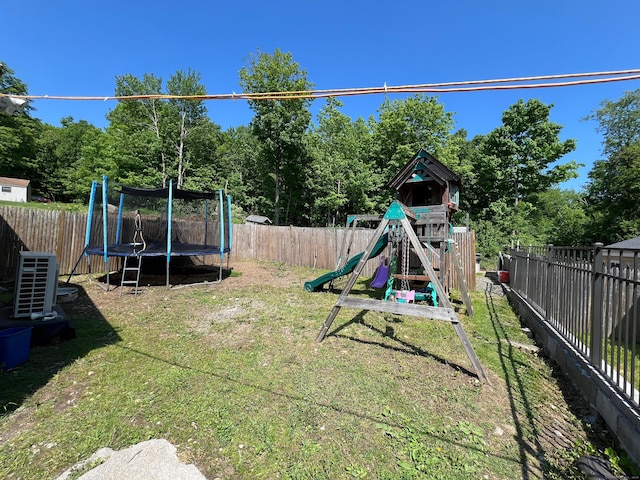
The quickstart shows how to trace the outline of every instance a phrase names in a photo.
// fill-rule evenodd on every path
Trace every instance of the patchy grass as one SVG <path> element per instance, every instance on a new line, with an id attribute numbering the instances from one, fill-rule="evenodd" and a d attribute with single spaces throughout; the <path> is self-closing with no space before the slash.
<path id="1" fill-rule="evenodd" d="M 80 298 L 64 308 L 77 330 L 77 338 L 50 346 L 33 348 L 28 363 L 0 376 L 0 478 L 53 479 L 103 446 L 118 450 L 151 438 L 165 438 L 176 445 L 181 460 L 196 464 L 207 478 L 382 478 L 504 479 L 525 478 L 581 478 L 571 464 L 584 451 L 597 451 L 604 434 L 583 422 L 586 410 L 568 385 L 543 358 L 511 346 L 531 343 L 505 299 L 488 289 L 471 293 L 476 317 L 461 317 L 466 331 L 488 375 L 492 386 L 479 384 L 453 328 L 447 323 L 342 308 L 323 343 L 314 340 L 337 297 L 334 293 L 306 293 L 302 284 L 320 273 L 313 270 L 259 262 L 235 262 L 233 274 L 220 283 L 174 290 L 151 286 L 138 296 L 105 291 L 79 277 Z M 366 284 L 362 281 L 354 290 L 364 292 Z"/>

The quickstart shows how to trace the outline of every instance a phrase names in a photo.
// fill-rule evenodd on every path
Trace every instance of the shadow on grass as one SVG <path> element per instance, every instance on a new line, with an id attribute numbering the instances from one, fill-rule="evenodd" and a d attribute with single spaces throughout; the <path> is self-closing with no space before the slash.
<path id="1" fill-rule="evenodd" d="M 24 401 L 44 386 L 61 370 L 93 350 L 119 341 L 120 337 L 102 315 L 81 286 L 71 283 L 70 286 L 78 289 L 78 298 L 71 303 L 65 303 L 61 305 L 66 316 L 75 329 L 75 338 L 59 341 L 54 337 L 49 345 L 33 346 L 30 350 L 27 362 L 13 369 L 6 371 L 0 371 L 0 416 L 9 413 L 20 407 Z"/>
<path id="2" fill-rule="evenodd" d="M 221 271 L 219 264 L 214 265 L 198 263 L 190 257 L 178 257 L 172 257 L 170 264 L 169 278 L 170 284 L 174 289 L 183 286 L 217 282 L 231 276 L 232 269 L 226 267 L 226 261 Z M 167 282 L 166 273 L 166 256 L 148 256 L 142 257 L 142 265 L 140 273 L 139 286 L 165 286 Z M 95 279 L 110 290 L 120 287 L 123 273 L 122 269 L 114 273 L 102 275 Z M 135 280 L 135 272 L 127 272 L 126 280 Z M 128 264 L 128 268 L 136 264 L 132 262 Z"/>
<path id="3" fill-rule="evenodd" d="M 307 395 L 297 395 L 280 391 L 261 385 L 244 381 L 233 377 L 228 372 L 220 373 L 191 366 L 162 358 L 154 354 L 145 352 L 119 342 L 115 346 L 152 360 L 185 370 L 252 389 L 287 401 L 298 403 L 307 403 L 311 405 L 333 411 L 339 414 L 346 415 L 365 421 L 371 422 L 376 425 L 383 425 L 400 429 L 406 427 L 400 423 L 392 421 L 390 417 L 381 416 L 377 417 L 344 406 L 340 406 L 333 402 L 329 403 L 318 401 Z M 485 448 L 458 441 L 447 436 L 437 434 L 430 430 L 416 428 L 416 432 L 428 437 L 437 439 L 447 444 L 476 452 L 483 455 L 515 463 L 514 457 L 488 452 Z"/>
<path id="4" fill-rule="evenodd" d="M 485 292 L 485 299 L 497 343 L 498 353 L 503 371 L 518 442 L 521 468 L 521 479 L 539 478 L 531 464 L 531 457 L 541 457 L 546 454 L 545 445 L 553 446 L 552 448 L 569 456 L 572 450 L 579 447 L 571 443 L 571 432 L 562 431 L 561 421 L 548 426 L 540 425 L 535 418 L 534 406 L 525 380 L 518 370 L 523 364 L 515 358 L 516 349 L 509 340 L 509 335 L 498 314 L 492 296 L 492 285 L 488 283 Z M 586 418 L 589 414 L 589 409 L 583 398 L 568 378 L 541 351 L 540 358 L 551 366 L 552 377 L 573 416 L 579 419 Z M 582 428 L 593 445 L 606 445 L 611 443 L 608 432 L 601 426 L 590 427 L 581 421 Z M 560 469 L 552 462 L 540 462 L 545 476 L 552 475 L 556 478 L 568 478 L 569 472 Z M 493 288 L 500 284 L 497 274 L 489 274 L 485 275 L 492 280 Z"/>
<path id="5" fill-rule="evenodd" d="M 516 360 L 514 348 L 509 341 L 509 335 L 498 314 L 492 295 L 492 285 L 499 285 L 498 276 L 486 274 L 493 284 L 487 283 L 485 290 L 485 299 L 496 340 L 499 359 L 504 376 L 518 444 L 521 469 L 521 479 L 526 480 L 533 478 L 540 478 L 534 472 L 538 469 L 531 464 L 531 457 L 536 457 L 543 452 L 542 446 L 539 441 L 539 433 L 534 418 L 534 414 L 523 379 L 518 372 L 520 362 Z M 526 441 L 528 428 L 533 432 L 533 445 Z M 523 407 L 518 407 L 519 402 Z M 502 342 L 504 338 L 507 342 Z"/>
<path id="6" fill-rule="evenodd" d="M 451 367 L 471 377 L 477 378 L 477 375 L 466 368 L 436 355 L 426 351 L 417 346 L 403 340 L 396 336 L 395 331 L 391 325 L 387 325 L 384 331 L 364 321 L 364 316 L 368 311 L 363 310 L 347 322 L 338 327 L 326 336 L 334 336 L 338 338 L 343 338 L 363 344 L 372 345 L 384 348 L 390 350 L 413 355 L 418 355 L 423 357 L 432 359 L 440 363 Z M 338 333 L 348 326 L 356 323 L 361 325 L 378 334 L 384 338 L 388 338 L 398 343 L 401 346 L 393 346 L 381 341 L 372 341 L 366 340 Z M 392 321 L 396 322 L 399 320 L 393 319 Z"/>

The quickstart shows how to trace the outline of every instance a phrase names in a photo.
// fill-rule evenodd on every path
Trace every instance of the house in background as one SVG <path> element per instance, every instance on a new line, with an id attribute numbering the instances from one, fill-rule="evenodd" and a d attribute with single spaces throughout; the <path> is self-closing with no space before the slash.
<path id="1" fill-rule="evenodd" d="M 246 221 L 246 223 L 252 223 L 256 224 L 267 225 L 272 224 L 271 220 L 268 217 L 259 215 L 252 215 L 254 214 L 247 216 Z"/>
<path id="2" fill-rule="evenodd" d="M 0 200 L 15 202 L 26 202 L 31 201 L 31 191 L 30 180 L 19 179 L 7 177 L 0 177 Z"/>

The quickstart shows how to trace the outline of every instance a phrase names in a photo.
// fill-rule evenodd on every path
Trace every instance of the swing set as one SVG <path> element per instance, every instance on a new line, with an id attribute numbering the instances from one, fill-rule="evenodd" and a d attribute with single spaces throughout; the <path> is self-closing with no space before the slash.
<path id="1" fill-rule="evenodd" d="M 389 263 L 386 263 L 384 255 L 380 255 L 380 263 L 370 284 L 371 288 L 385 288 L 384 301 L 392 300 L 401 303 L 415 303 L 416 301 L 427 302 L 434 307 L 438 306 L 437 291 L 429 278 L 423 275 L 411 275 L 409 270 L 410 258 L 410 241 L 408 236 L 401 225 L 390 226 L 389 237 L 391 241 L 391 255 Z M 400 259 L 401 269 L 400 273 L 396 274 L 398 266 L 398 259 Z M 421 281 L 421 285 L 412 287 L 412 282 Z"/>
<path id="2" fill-rule="evenodd" d="M 453 307 L 444 288 L 411 224 L 416 220 L 415 214 L 407 207 L 399 201 L 394 201 L 383 216 L 374 234 L 364 252 L 359 256 L 359 260 L 341 293 L 316 338 L 317 342 L 321 342 L 326 336 L 328 331 L 341 308 L 345 307 L 439 320 L 451 323 L 480 381 L 490 383 Z M 348 296 L 382 236 L 388 235 L 391 252 L 388 265 L 383 257 L 370 286 L 377 288 L 385 288 L 384 299 L 368 299 Z M 409 273 L 409 258 L 412 250 L 420 260 L 423 273 L 418 275 Z M 410 282 L 416 280 L 427 281 L 426 286 L 418 290 L 411 288 Z M 396 273 L 399 261 L 401 266 L 400 273 Z"/>

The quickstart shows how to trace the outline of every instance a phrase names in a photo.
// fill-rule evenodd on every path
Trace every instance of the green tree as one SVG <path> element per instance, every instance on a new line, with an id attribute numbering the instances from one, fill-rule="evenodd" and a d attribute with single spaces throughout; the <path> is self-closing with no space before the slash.
<path id="1" fill-rule="evenodd" d="M 318 114 L 318 125 L 313 128 L 309 138 L 309 149 L 313 159 L 307 180 L 310 208 L 310 223 L 320 225 L 344 223 L 349 213 L 368 213 L 375 206 L 370 196 L 380 182 L 374 162 L 370 160 L 369 150 L 370 134 L 366 122 L 360 118 L 354 122 L 338 110 L 344 105 L 336 98 L 330 98 Z"/>
<path id="2" fill-rule="evenodd" d="M 204 102 L 200 100 L 177 98 L 171 98 L 168 103 L 172 108 L 168 109 L 171 114 L 177 118 L 168 125 L 173 131 L 169 138 L 176 158 L 175 165 L 177 176 L 177 188 L 183 188 L 190 161 L 189 149 L 190 139 L 198 129 L 204 130 L 209 123 Z M 206 94 L 206 88 L 201 83 L 201 75 L 190 70 L 186 72 L 178 71 L 167 81 L 167 91 L 168 95 L 184 97 L 202 95 Z M 201 135 L 200 139 L 206 138 Z"/>
<path id="3" fill-rule="evenodd" d="M 640 89 L 625 93 L 623 97 L 617 101 L 612 101 L 606 100 L 600 103 L 601 107 L 586 119 L 594 119 L 598 121 L 599 125 L 597 130 L 604 135 L 603 148 L 603 155 L 606 156 L 612 155 L 640 141 Z"/>
<path id="4" fill-rule="evenodd" d="M 0 113 L 0 175 L 27 179 L 31 179 L 35 190 L 39 192 L 37 154 L 37 140 L 43 125 L 40 121 L 31 117 L 32 107 L 27 103 L 22 110 L 9 114 Z M 0 73 L 0 93 L 16 95 L 27 95 L 27 85 L 14 75 L 14 71 L 4 64 L 2 66 Z"/>
<path id="5" fill-rule="evenodd" d="M 482 164 L 477 158 L 480 151 L 480 145 L 484 137 L 477 136 L 470 140 L 467 140 L 467 134 L 466 130 L 462 129 L 453 134 L 451 141 L 455 146 L 457 157 L 451 164 L 450 167 L 456 174 L 460 176 L 462 187 L 460 198 L 460 204 L 461 210 L 457 216 L 460 217 L 467 214 L 474 216 L 482 209 L 478 206 L 481 201 L 481 197 L 484 192 L 478 185 L 481 181 L 481 174 L 478 170 L 478 166 Z"/>
<path id="6" fill-rule="evenodd" d="M 107 117 L 110 122 L 107 133 L 120 139 L 132 146 L 145 146 L 150 158 L 144 159 L 146 164 L 160 172 L 162 187 L 166 186 L 169 178 L 168 167 L 169 158 L 164 143 L 163 135 L 164 131 L 163 119 L 167 105 L 166 101 L 154 97 L 145 99 L 120 101 L 114 109 L 108 113 Z M 152 74 L 144 74 L 142 79 L 130 74 L 116 77 L 115 96 L 162 95 L 162 79 Z"/>
<path id="7" fill-rule="evenodd" d="M 202 100 L 183 98 L 164 99 L 154 97 L 138 100 L 123 100 L 107 115 L 111 123 L 108 132 L 121 138 L 126 138 L 128 144 L 143 147 L 145 153 L 141 158 L 145 164 L 136 170 L 159 170 L 162 185 L 167 186 L 169 178 L 174 179 L 178 188 L 182 188 L 187 180 L 192 157 L 190 150 L 192 146 L 191 137 L 201 140 L 206 136 L 195 134 L 198 129 L 208 130 L 210 122 L 206 115 L 206 109 Z M 145 74 L 141 79 L 131 75 L 116 77 L 116 96 L 162 95 L 162 79 L 151 74 Z M 200 83 L 200 75 L 190 70 L 186 72 L 179 71 L 170 77 L 166 85 L 166 94 L 183 97 L 203 95 L 206 91 L 204 86 Z"/>
<path id="8" fill-rule="evenodd" d="M 16 73 L 4 63 L 0 61 L 0 93 L 8 95 L 16 95 L 20 96 L 29 94 L 27 84 L 14 75 Z M 29 114 L 33 109 L 28 99 L 20 111 L 15 113 L 16 116 L 22 116 L 19 114 Z"/>
<path id="9" fill-rule="evenodd" d="M 266 178 L 270 179 L 270 188 L 273 200 L 274 224 L 279 225 L 283 219 L 287 221 L 296 221 L 302 213 L 304 174 L 308 161 L 308 157 L 305 151 L 305 134 L 310 124 L 311 116 L 309 109 L 311 99 L 293 95 L 291 98 L 250 100 L 249 105 L 255 114 L 251 123 L 254 135 L 261 141 L 261 162 Z M 293 60 L 292 55 L 276 49 L 273 55 L 260 52 L 249 57 L 248 66 L 242 68 L 239 73 L 240 78 L 239 82 L 246 93 L 292 92 L 307 91 L 314 85 L 307 80 L 307 73 Z M 286 215 L 281 215 L 284 207 Z"/>
<path id="10" fill-rule="evenodd" d="M 640 170 L 640 140 L 615 152 L 606 160 L 597 160 L 589 174 L 590 181 L 587 186 L 588 211 L 590 218 L 590 242 L 598 241 L 607 244 L 640 235 Z"/>
<path id="11" fill-rule="evenodd" d="M 487 255 L 492 255 L 509 247 L 512 243 L 529 244 L 547 243 L 553 238 L 574 243 L 574 239 L 560 236 L 560 231 L 543 221 L 544 215 L 552 213 L 553 207 L 548 202 L 548 191 L 562 182 L 576 176 L 577 164 L 573 162 L 559 163 L 560 159 L 575 148 L 574 140 L 560 141 L 559 136 L 562 127 L 549 119 L 551 105 L 546 105 L 538 100 L 519 101 L 503 113 L 502 125 L 485 136 L 480 135 L 458 148 L 463 182 L 462 206 L 469 214 L 478 236 L 479 251 Z M 557 196 L 556 212 L 562 210 L 566 203 L 572 204 L 567 196 Z M 575 223 L 580 224 L 580 217 L 576 214 Z"/>
<path id="12" fill-rule="evenodd" d="M 625 93 L 623 97 L 616 101 L 603 101 L 600 108 L 589 118 L 598 120 L 599 126 L 597 130 L 603 134 L 603 153 L 606 158 L 595 162 L 589 174 L 589 182 L 586 187 L 587 209 L 590 220 L 590 242 L 600 241 L 606 244 L 640 235 L 640 159 L 640 89 Z"/>
<path id="13" fill-rule="evenodd" d="M 511 197 L 514 206 L 530 195 L 545 191 L 555 185 L 572 178 L 576 178 L 578 165 L 574 161 L 553 165 L 561 158 L 575 149 L 575 140 L 560 141 L 559 136 L 562 126 L 549 120 L 550 111 L 553 105 L 547 105 L 534 98 L 526 102 L 520 100 L 503 113 L 501 126 L 489 133 L 482 145 L 480 160 L 484 162 L 482 170 L 485 175 L 493 171 L 493 180 Z M 483 180 L 481 184 L 485 186 L 487 182 Z"/>
<path id="14" fill-rule="evenodd" d="M 83 190 L 78 190 L 76 183 L 82 181 L 87 183 L 87 189 L 90 185 L 93 178 L 80 179 L 73 174 L 79 170 L 85 161 L 83 147 L 103 134 L 101 130 L 83 120 L 76 122 L 70 116 L 61 120 L 62 127 L 56 127 L 45 125 L 38 139 L 38 156 L 40 192 L 54 199 L 67 202 L 77 200 L 84 200 L 84 198 L 77 198 L 74 193 Z M 98 154 L 99 161 L 104 161 L 103 155 Z"/>
<path id="15" fill-rule="evenodd" d="M 430 97 L 423 94 L 417 94 L 404 99 L 390 101 L 387 97 L 379 108 L 379 117 L 377 122 L 371 119 L 373 135 L 372 157 L 376 159 L 377 166 L 385 182 L 389 181 L 399 170 L 420 148 L 424 148 L 446 165 L 455 160 L 457 156 L 451 142 L 451 131 L 454 126 L 452 114 L 445 111 L 444 105 L 438 102 L 437 97 Z"/>
<path id="16" fill-rule="evenodd" d="M 269 211 L 272 202 L 263 195 L 266 190 L 264 183 L 264 178 L 261 174 L 261 146 L 258 139 L 253 134 L 251 128 L 246 126 L 231 128 L 222 134 L 221 142 L 217 152 L 220 163 L 216 173 L 224 182 L 224 187 L 232 196 L 235 204 L 241 207 L 244 211 L 254 214 L 263 214 Z"/>
<path id="17" fill-rule="evenodd" d="M 198 190 L 212 190 L 224 187 L 227 175 L 219 150 L 224 138 L 220 126 L 204 118 L 197 120 L 197 127 L 191 129 L 186 144 L 188 148 L 185 166 L 189 168 L 189 175 L 183 185 L 185 189 Z"/>
<path id="18" fill-rule="evenodd" d="M 552 244 L 562 246 L 574 246 L 584 244 L 585 235 L 587 227 L 587 215 L 586 215 L 584 194 L 570 190 L 566 190 L 558 188 L 554 188 L 537 194 L 531 199 L 534 208 L 528 219 L 529 228 L 535 236 L 537 244 Z"/>

